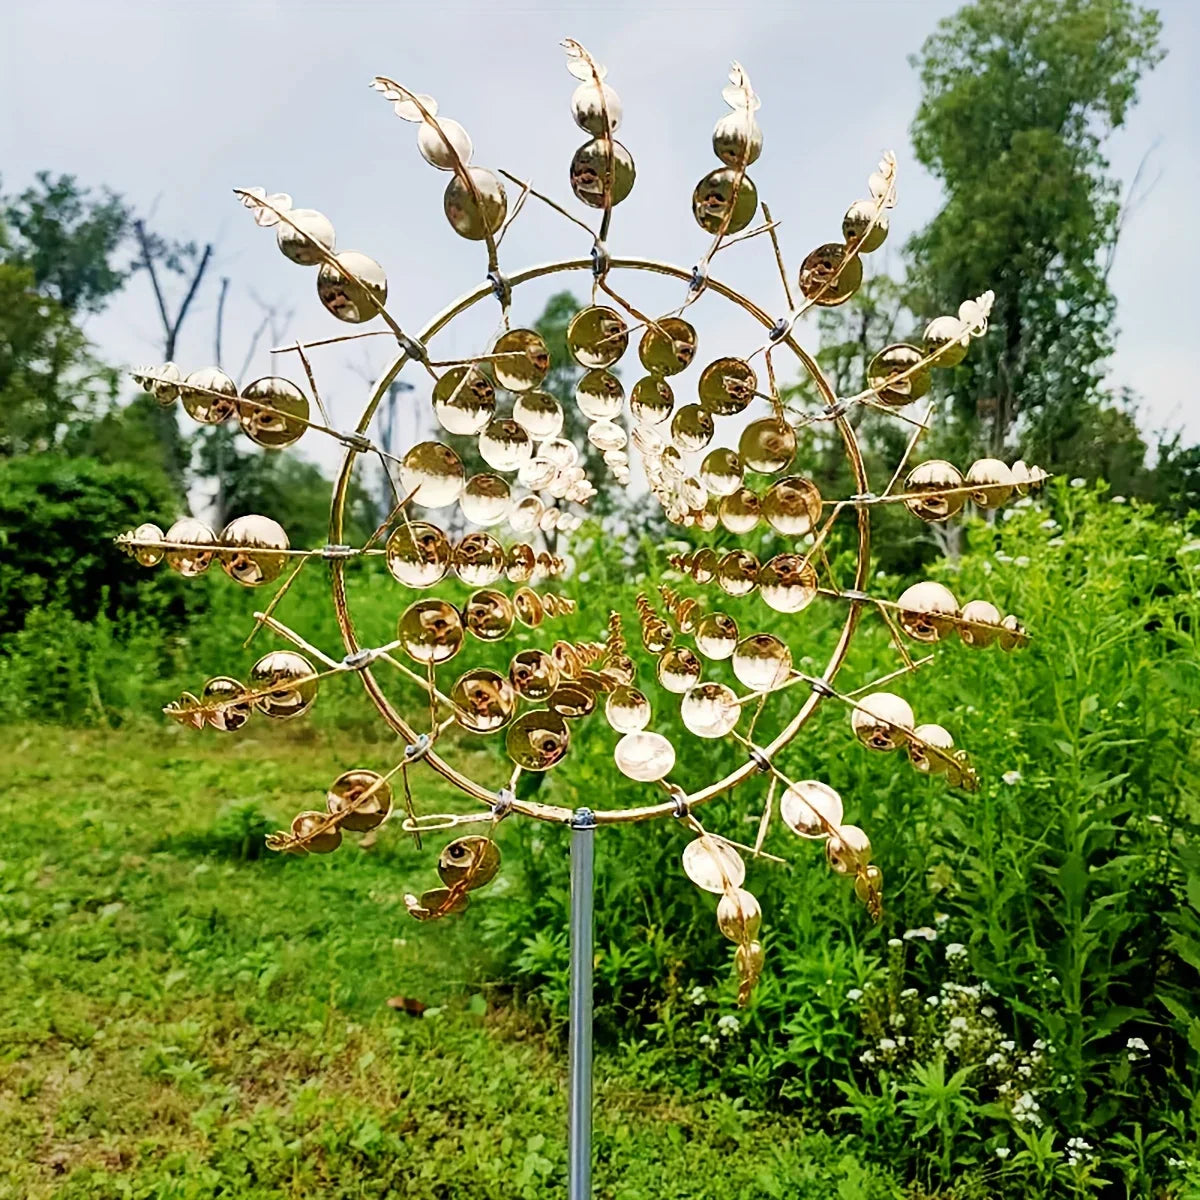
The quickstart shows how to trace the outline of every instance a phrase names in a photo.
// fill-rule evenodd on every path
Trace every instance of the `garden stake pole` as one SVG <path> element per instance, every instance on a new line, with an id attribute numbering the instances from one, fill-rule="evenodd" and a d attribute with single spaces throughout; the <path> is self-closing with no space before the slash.
<path id="1" fill-rule="evenodd" d="M 591 1200 L 592 1134 L 593 998 L 593 961 L 594 839 L 596 824 L 592 810 L 582 806 L 573 815 L 571 822 L 569 1068 L 568 1200 Z"/>

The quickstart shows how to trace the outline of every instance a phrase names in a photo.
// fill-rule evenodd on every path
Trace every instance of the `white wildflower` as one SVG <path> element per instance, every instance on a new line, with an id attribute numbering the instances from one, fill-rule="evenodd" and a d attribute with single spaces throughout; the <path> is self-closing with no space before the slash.
<path id="1" fill-rule="evenodd" d="M 890 1018 L 890 1024 L 896 1028 L 902 1028 L 905 1024 L 905 1017 L 899 1013 L 893 1013 Z"/>
<path id="2" fill-rule="evenodd" d="M 1070 486 L 1073 488 L 1080 488 L 1086 486 L 1086 480 L 1081 477 L 1075 477 L 1070 480 Z"/>
<path id="3" fill-rule="evenodd" d="M 950 1051 L 956 1051 L 960 1049 L 962 1044 L 962 1035 L 958 1032 L 951 1032 L 946 1034 L 943 1040 L 945 1048 Z"/>
<path id="4" fill-rule="evenodd" d="M 996 562 L 1006 564 L 1013 562 L 1013 557 L 1005 552 L 998 550 L 994 556 Z"/>
<path id="5" fill-rule="evenodd" d="M 901 999 L 914 997 L 918 994 L 918 990 L 912 986 L 903 990 L 900 994 Z"/>
<path id="6" fill-rule="evenodd" d="M 707 1000 L 707 995 L 705 989 L 700 986 L 694 986 L 688 994 L 688 998 L 693 1005 L 698 1006 L 703 1005 Z"/>
<path id="7" fill-rule="evenodd" d="M 1111 504 L 1126 504 L 1126 497 L 1119 495 L 1111 498 Z"/>
<path id="8" fill-rule="evenodd" d="M 868 1065 L 874 1063 L 876 1058 L 874 1051 L 870 1049 L 867 1049 L 862 1052 L 859 1057 L 861 1062 Z"/>
<path id="9" fill-rule="evenodd" d="M 964 956 L 968 953 L 965 945 L 961 943 L 949 943 L 945 949 L 945 954 L 947 959 L 953 959 Z"/>
<path id="10" fill-rule="evenodd" d="M 1060 528 L 1057 522 L 1053 517 L 1043 520 L 1040 524 L 1040 528 L 1049 531 L 1056 531 Z"/>
<path id="11" fill-rule="evenodd" d="M 943 912 L 935 913 L 934 919 L 936 927 L 940 928 L 949 922 L 949 914 Z"/>
<path id="12" fill-rule="evenodd" d="M 887 944 L 889 948 L 894 948 L 902 946 L 902 941 L 898 938 L 893 937 L 889 939 Z"/>
<path id="13" fill-rule="evenodd" d="M 716 1040 L 710 1034 L 702 1034 L 699 1039 L 699 1043 L 702 1047 L 711 1048 L 716 1045 Z"/>
<path id="14" fill-rule="evenodd" d="M 878 1045 L 879 1050 L 885 1053 L 893 1051 L 897 1048 L 896 1042 L 892 1038 L 884 1037 L 879 1040 Z"/>
<path id="15" fill-rule="evenodd" d="M 995 1149 L 996 1156 L 1003 1161 L 1008 1157 L 1011 1152 L 1009 1147 L 1005 1146 L 1000 1146 Z"/>
<path id="16" fill-rule="evenodd" d="M 1020 782 L 1022 778 L 1022 773 L 1018 770 L 1009 770 L 1002 775 L 1002 780 L 1007 786 L 1012 786 Z"/>
<path id="17" fill-rule="evenodd" d="M 931 995 L 926 998 L 927 1005 L 931 1007 L 937 1007 L 940 1003 L 940 999 L 938 995 Z"/>
<path id="18" fill-rule="evenodd" d="M 717 1028 L 719 1033 L 723 1036 L 731 1036 L 739 1031 L 740 1025 L 737 1017 L 731 1014 L 727 1014 L 720 1017 L 717 1022 Z"/>
<path id="19" fill-rule="evenodd" d="M 1029 557 L 1025 555 L 1019 555 L 1014 561 L 1016 566 L 1020 568 L 1024 568 L 1029 566 L 1031 561 Z"/>
<path id="20" fill-rule="evenodd" d="M 1010 1053 L 1015 1050 L 1015 1041 L 1010 1039 L 1006 1040 L 1002 1040 L 999 1044 L 1002 1049 Z"/>
<path id="21" fill-rule="evenodd" d="M 1045 1041 L 1039 1037 L 1033 1044 L 1033 1050 L 1045 1050 L 1047 1047 Z"/>
<path id="22" fill-rule="evenodd" d="M 993 1052 L 985 1061 L 985 1065 L 989 1067 L 998 1067 L 1003 1065 L 1006 1061 L 1005 1057 L 1000 1052 Z"/>
<path id="23" fill-rule="evenodd" d="M 926 926 L 907 930 L 904 935 L 904 940 L 908 940 L 923 939 L 932 942 L 937 939 L 937 931 L 931 927 Z"/>
<path id="24" fill-rule="evenodd" d="M 966 1031 L 968 1027 L 968 1023 L 965 1017 L 959 1016 L 954 1016 L 949 1023 L 949 1027 L 953 1030 Z"/>
<path id="25" fill-rule="evenodd" d="M 863 991 L 858 988 L 850 988 L 846 994 L 846 999 L 852 1002 L 856 1002 L 861 999 L 863 995 Z"/>
<path id="26" fill-rule="evenodd" d="M 1026 1091 L 1019 1095 L 1013 1106 L 1013 1117 L 1020 1122 L 1026 1122 L 1040 1127 L 1042 1123 L 1038 1115 L 1040 1108 L 1033 1093 Z"/>
<path id="27" fill-rule="evenodd" d="M 981 1014 L 986 1018 L 991 1019 L 996 1016 L 996 1012 L 995 1008 L 989 1005 L 985 1005 L 980 1010 Z"/>

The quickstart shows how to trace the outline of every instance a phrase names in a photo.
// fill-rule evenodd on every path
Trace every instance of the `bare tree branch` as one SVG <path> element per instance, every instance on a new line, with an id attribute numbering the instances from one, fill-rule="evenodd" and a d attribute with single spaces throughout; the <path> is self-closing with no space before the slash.
<path id="1" fill-rule="evenodd" d="M 219 369 L 223 364 L 222 352 L 222 343 L 224 308 L 230 281 L 229 277 L 222 277 L 216 313 L 215 326 L 215 364 Z"/>

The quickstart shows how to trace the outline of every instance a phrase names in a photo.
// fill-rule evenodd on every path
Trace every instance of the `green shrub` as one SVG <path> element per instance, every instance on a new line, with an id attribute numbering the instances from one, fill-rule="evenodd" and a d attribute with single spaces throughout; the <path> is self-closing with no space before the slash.
<path id="1" fill-rule="evenodd" d="M 965 556 L 932 570 L 963 600 L 983 597 L 1024 618 L 1035 636 L 1030 649 L 1010 654 L 946 644 L 937 666 L 896 682 L 923 720 L 944 720 L 974 757 L 984 782 L 978 794 L 955 792 L 853 742 L 844 711 L 828 704 L 780 763 L 791 775 L 824 777 L 846 797 L 849 815 L 870 833 L 887 880 L 885 919 L 877 930 L 815 855 L 775 831 L 765 847 L 795 859 L 794 869 L 752 865 L 749 885 L 763 900 L 768 968 L 750 1008 L 734 1010 L 729 948 L 715 932 L 712 898 L 689 887 L 677 863 L 685 836 L 671 827 L 603 829 L 598 834 L 598 1016 L 602 1032 L 635 1048 L 647 1072 L 669 1071 L 683 1086 L 747 1096 L 751 1103 L 828 1113 L 831 1126 L 858 1128 L 880 1158 L 907 1162 L 909 1175 L 933 1190 L 969 1164 L 982 1164 L 1015 1195 L 1077 1194 L 1120 1182 L 1131 1195 L 1148 1195 L 1172 1173 L 1166 1160 L 1196 1157 L 1200 1038 L 1200 876 L 1196 852 L 1200 546 L 1149 509 L 1126 507 L 1063 485 L 1044 504 L 1013 509 L 1009 520 L 970 523 Z M 511 982 L 559 1019 L 564 1014 L 567 910 L 566 840 L 539 828 L 507 830 L 505 848 L 518 854 L 529 885 L 489 911 L 489 936 L 505 947 Z M 941 999 L 971 988 L 971 1021 L 993 1031 L 965 1048 L 951 1029 L 934 1026 L 883 1056 L 880 1019 L 903 1019 L 912 994 Z M 605 738 L 576 741 L 569 773 L 547 783 L 559 803 L 617 803 Z M 860 680 L 889 670 L 886 641 L 878 630 L 864 629 L 859 641 L 873 656 Z M 748 795 L 714 813 L 713 827 L 738 838 L 738 816 L 757 812 Z M 1004 1042 L 1008 1071 L 1031 1067 L 1008 1081 L 985 1061 Z M 888 596 L 903 586 L 878 578 L 875 590 Z"/>
<path id="2" fill-rule="evenodd" d="M 130 559 L 112 543 L 114 536 L 148 520 L 168 528 L 178 511 L 179 501 L 161 471 L 127 463 L 105 464 L 89 458 L 65 458 L 46 454 L 0 459 L 0 635 L 20 629 L 30 612 L 52 606 L 84 622 L 103 616 L 114 619 L 134 611 L 169 628 L 179 626 L 194 606 L 183 581 L 164 572 L 147 581 L 130 569 Z"/>

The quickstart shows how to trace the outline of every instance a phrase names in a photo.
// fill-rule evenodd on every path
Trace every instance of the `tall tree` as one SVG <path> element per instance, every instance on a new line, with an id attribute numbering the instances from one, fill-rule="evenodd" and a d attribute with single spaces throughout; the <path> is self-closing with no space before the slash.
<path id="1" fill-rule="evenodd" d="M 1111 175 L 1103 146 L 1109 134 L 1124 123 L 1143 75 L 1161 59 L 1159 16 L 1129 0 L 978 0 L 941 22 L 912 61 L 920 73 L 921 101 L 911 130 L 917 157 L 945 186 L 945 207 L 909 244 L 913 312 L 952 312 L 960 301 L 992 288 L 996 293 L 991 332 L 948 377 L 957 415 L 978 445 L 1003 455 L 1017 430 L 1026 453 L 1054 466 L 1054 434 L 1061 432 L 1062 414 L 1101 403 L 1106 358 L 1111 350 L 1115 302 L 1107 280 L 1123 218 L 1119 184 Z"/>
<path id="2" fill-rule="evenodd" d="M 122 288 L 130 272 L 130 265 L 119 261 L 130 227 L 131 213 L 121 197 L 105 188 L 98 196 L 68 175 L 53 176 L 45 171 L 37 174 L 34 184 L 15 196 L 2 200 L 3 222 L 8 228 L 8 236 L 0 241 L 0 252 L 6 261 L 30 269 L 37 290 L 57 303 L 68 315 L 77 316 L 100 311 L 112 295 Z"/>
<path id="3" fill-rule="evenodd" d="M 114 402 L 116 391 L 116 375 L 96 361 L 84 336 L 60 303 L 38 291 L 33 269 L 0 261 L 0 456 L 43 452 L 57 446 L 78 423 L 92 419 Z"/>

